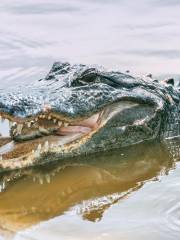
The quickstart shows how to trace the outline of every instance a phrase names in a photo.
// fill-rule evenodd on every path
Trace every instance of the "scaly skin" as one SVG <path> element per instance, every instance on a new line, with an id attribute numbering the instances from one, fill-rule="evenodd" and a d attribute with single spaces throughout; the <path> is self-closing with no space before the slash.
<path id="1" fill-rule="evenodd" d="M 82 65 L 73 65 L 58 62 L 54 64 L 50 72 L 45 78 L 30 86 L 21 86 L 18 88 L 4 89 L 0 89 L 0 115 L 4 118 L 16 123 L 11 124 L 9 145 L 4 145 L 0 143 L 0 165 L 2 170 L 20 168 L 40 164 L 58 159 L 88 154 L 131 145 L 149 140 L 151 141 L 157 139 L 160 141 L 167 139 L 179 138 L 179 128 L 180 124 L 179 111 L 180 94 L 179 90 L 170 84 L 163 82 L 158 82 L 151 79 L 142 79 L 118 72 L 110 72 Z M 4 141 L 3 137 L 0 141 Z"/>

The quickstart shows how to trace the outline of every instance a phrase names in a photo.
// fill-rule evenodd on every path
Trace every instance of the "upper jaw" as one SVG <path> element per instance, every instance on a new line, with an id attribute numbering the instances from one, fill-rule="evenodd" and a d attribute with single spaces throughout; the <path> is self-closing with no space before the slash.
<path id="1" fill-rule="evenodd" d="M 67 88 L 59 89 L 54 92 L 53 90 L 47 90 L 40 88 L 37 89 L 33 87 L 32 91 L 25 88 L 20 91 L 6 92 L 0 91 L 0 115 L 1 117 L 10 121 L 10 126 L 15 126 L 11 135 L 14 137 L 17 135 L 21 135 L 21 132 L 24 126 L 29 127 L 40 120 L 47 119 L 55 123 L 56 127 L 53 130 L 58 130 L 59 126 L 67 127 L 67 125 L 78 126 L 78 122 L 83 127 L 92 127 L 87 125 L 82 125 L 83 121 L 92 116 L 103 111 L 106 108 L 116 102 L 131 101 L 135 103 L 144 103 L 154 105 L 157 110 L 163 110 L 166 103 L 165 96 L 170 102 L 173 101 L 170 96 L 162 95 L 162 93 L 158 95 L 153 92 L 155 91 L 149 91 L 139 86 L 134 88 L 130 92 L 130 89 L 116 89 L 104 84 L 92 84 L 89 89 L 85 86 L 74 88 Z M 43 129 L 38 129 L 37 135 L 49 135 L 52 131 L 42 134 Z M 89 129 L 81 128 L 82 131 L 87 131 Z M 61 134 L 64 130 L 68 129 L 62 129 Z M 71 131 L 69 127 L 68 131 Z"/>
<path id="2" fill-rule="evenodd" d="M 108 105 L 118 101 L 126 100 L 154 104 L 161 107 L 166 102 L 172 102 L 179 99 L 179 95 L 177 95 L 175 89 L 164 84 L 156 83 L 149 79 L 145 81 L 144 79 L 136 78 L 120 72 L 114 72 L 102 71 L 102 68 L 100 69 L 88 66 L 76 64 L 72 65 L 68 63 L 58 62 L 53 65 L 51 70 L 47 76 L 36 84 L 25 86 L 21 86 L 17 88 L 0 89 L 0 113 L 10 120 L 14 119 L 18 122 L 23 122 L 26 118 L 30 119 L 41 114 L 45 111 L 51 110 L 51 112 L 67 119 L 74 119 L 86 117 L 98 112 Z"/>
<path id="3" fill-rule="evenodd" d="M 94 114 L 101 111 L 106 107 L 116 102 L 123 101 L 125 100 L 142 103 L 141 102 L 155 105 L 160 106 L 164 105 L 164 100 L 159 96 L 151 93 L 144 89 L 140 88 L 129 90 L 131 89 L 115 89 L 109 86 L 95 84 L 94 90 L 89 89 L 85 91 L 86 86 L 79 89 L 63 89 L 59 90 L 55 93 L 50 91 L 45 91 L 41 92 L 40 90 L 28 94 L 22 91 L 21 94 L 18 92 L 3 94 L 2 95 L 0 91 L 0 116 L 9 120 L 17 122 L 22 123 L 33 120 L 41 116 L 49 116 L 58 120 L 63 121 L 70 122 L 83 119 L 89 117 Z"/>
<path id="4" fill-rule="evenodd" d="M 114 105 L 106 108 L 102 111 L 98 113 L 94 114 L 89 118 L 73 121 L 68 125 L 64 126 L 64 122 L 56 132 L 56 135 L 46 136 L 32 140 L 26 141 L 22 143 L 17 143 L 13 141 L 8 143 L 5 147 L 0 147 L 0 163 L 3 168 L 13 168 L 26 167 L 35 163 L 36 159 L 48 152 L 57 153 L 61 155 L 70 154 L 72 149 L 76 150 L 79 146 L 87 141 L 95 133 L 109 121 L 113 116 L 115 114 L 123 109 L 131 107 L 137 104 L 135 103 L 118 103 Z M 18 124 L 16 130 L 20 128 L 23 133 L 22 124 Z M 44 120 L 44 116 L 40 116 L 39 121 Z M 53 119 L 47 119 L 53 123 L 54 123 Z"/>
<path id="5" fill-rule="evenodd" d="M 12 116 L 6 115 L 8 117 L 1 116 L 0 114 L 0 132 L 4 128 L 8 128 L 9 131 L 12 138 L 17 139 L 18 135 L 20 137 L 24 134 L 28 132 L 38 132 L 43 134 L 41 135 L 49 135 L 54 134 L 61 135 L 65 135 L 72 132 L 73 133 L 80 132 L 85 133 L 89 130 L 97 127 L 98 123 L 100 119 L 100 113 L 93 114 L 92 116 L 88 117 L 73 119 L 64 118 L 56 114 L 48 113 L 46 112 L 34 117 L 35 118 L 30 118 L 22 119 L 18 122 L 16 118 L 12 118 Z"/>

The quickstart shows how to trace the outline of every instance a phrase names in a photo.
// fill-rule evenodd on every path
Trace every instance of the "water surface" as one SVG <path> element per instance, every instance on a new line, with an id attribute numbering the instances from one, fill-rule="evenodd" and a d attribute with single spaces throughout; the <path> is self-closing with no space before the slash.
<path id="1" fill-rule="evenodd" d="M 180 235 L 179 215 L 179 187 L 180 183 L 179 174 L 179 166 L 173 160 L 164 146 L 156 143 L 149 143 L 141 145 L 127 148 L 120 151 L 116 151 L 98 154 L 87 157 L 70 159 L 45 166 L 22 170 L 1 174 L 0 215 L 0 220 L 1 232 L 6 238 L 9 234 L 13 239 L 129 239 L 176 239 Z"/>
<path id="2" fill-rule="evenodd" d="M 0 69 L 0 82 L 7 85 L 25 82 L 29 82 L 40 78 L 46 74 L 54 61 L 65 60 L 78 63 L 97 64 L 102 65 L 108 68 L 117 68 L 123 71 L 128 69 L 134 72 L 140 73 L 167 74 L 180 74 L 179 66 L 180 48 L 179 44 L 180 36 L 180 19 L 179 17 L 180 5 L 179 1 L 157 0 L 140 0 L 136 1 L 124 0 L 67 0 L 39 0 L 35 1 L 31 0 L 1 0 L 0 3 Z"/>
<path id="3" fill-rule="evenodd" d="M 0 238 L 20 239 L 59 239 L 92 239 L 159 240 L 178 240 L 180 235 L 180 165 L 172 157 L 163 145 L 151 143 L 113 152 L 89 156 L 88 158 L 70 159 L 65 162 L 56 163 L 43 167 L 0 174 Z M 126 0 L 58 0 L 25 0 L 0 0 L 0 88 L 13 85 L 30 83 L 46 75 L 54 61 L 63 60 L 76 63 L 97 64 L 106 67 L 140 74 L 151 73 L 155 76 L 173 76 L 178 80 L 180 76 L 179 60 L 180 56 L 180 16 L 180 2 L 176 0 L 140 0 L 134 1 Z"/>

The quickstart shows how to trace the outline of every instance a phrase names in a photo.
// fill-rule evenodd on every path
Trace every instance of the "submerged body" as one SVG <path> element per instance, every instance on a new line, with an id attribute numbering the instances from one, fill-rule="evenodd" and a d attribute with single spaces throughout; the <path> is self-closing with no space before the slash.
<path id="1" fill-rule="evenodd" d="M 58 159 L 108 150 L 114 148 L 119 148 L 150 140 L 158 139 L 159 141 L 167 139 L 170 143 L 171 138 L 177 138 L 179 142 L 180 127 L 180 94 L 178 87 L 174 87 L 172 82 L 168 83 L 154 81 L 150 78 L 146 79 L 142 79 L 118 72 L 107 72 L 82 65 L 71 65 L 68 63 L 55 63 L 46 78 L 38 81 L 36 85 L 5 90 L 0 89 L 0 113 L 1 119 L 9 122 L 9 136 L 2 135 L 0 138 L 0 167 L 2 170 L 20 168 L 39 164 Z M 174 154 L 174 145 L 170 150 Z M 179 158 L 179 149 L 176 153 Z M 180 146 L 175 146 L 178 150 Z"/>

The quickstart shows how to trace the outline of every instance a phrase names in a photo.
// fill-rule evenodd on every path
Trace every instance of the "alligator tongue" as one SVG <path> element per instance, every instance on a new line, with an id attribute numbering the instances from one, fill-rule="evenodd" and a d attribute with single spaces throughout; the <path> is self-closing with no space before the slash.
<path id="1" fill-rule="evenodd" d="M 98 113 L 93 115 L 87 119 L 83 120 L 73 124 L 73 125 L 82 126 L 88 127 L 91 128 L 96 128 L 97 126 L 97 124 L 99 117 L 100 114 Z"/>
<path id="2" fill-rule="evenodd" d="M 91 130 L 91 128 L 82 126 L 69 126 L 67 127 L 62 127 L 58 129 L 56 133 L 60 135 L 65 135 L 75 133 L 89 133 Z"/>
<path id="3" fill-rule="evenodd" d="M 59 128 L 56 132 L 56 134 L 61 135 L 67 135 L 75 133 L 82 133 L 86 134 L 90 132 L 90 131 L 98 126 L 98 122 L 99 116 L 100 114 L 98 113 L 84 120 L 76 122 L 73 122 L 73 124 L 65 127 L 65 126 Z"/>

